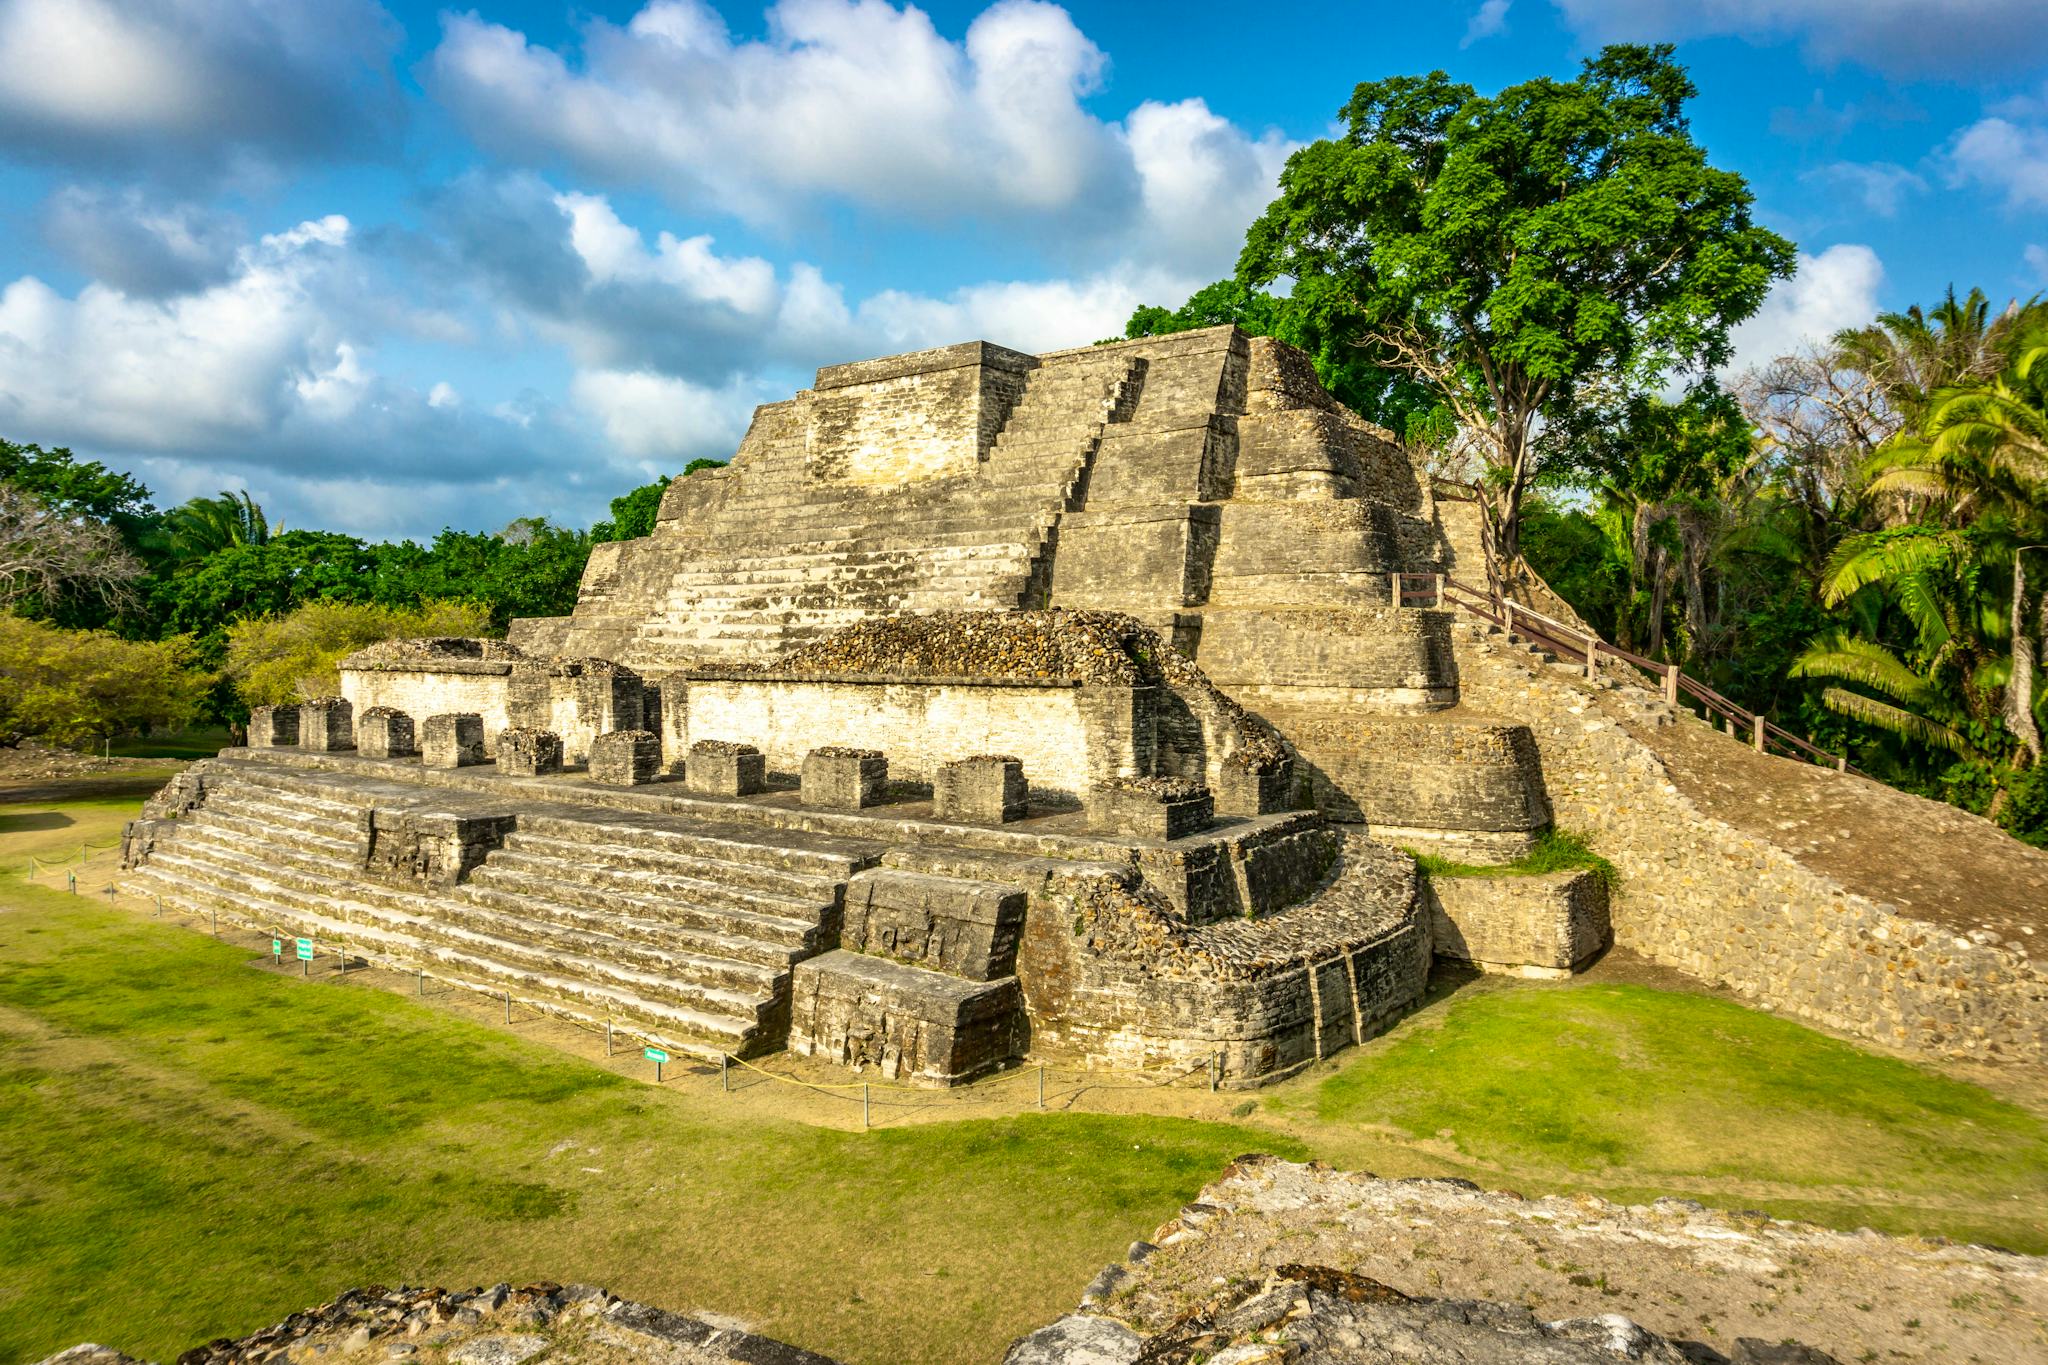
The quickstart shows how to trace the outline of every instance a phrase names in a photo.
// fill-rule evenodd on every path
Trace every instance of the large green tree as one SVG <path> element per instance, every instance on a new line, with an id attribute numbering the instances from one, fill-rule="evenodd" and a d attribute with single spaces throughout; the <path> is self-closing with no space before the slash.
<path id="1" fill-rule="evenodd" d="M 1429 387 L 1479 447 L 1486 463 L 1487 514 L 1502 562 L 1516 562 L 1521 502 L 1535 471 L 1541 425 L 1570 415 L 1584 391 L 1637 392 L 1658 388 L 1673 374 L 1706 372 L 1727 363 L 1730 327 L 1757 311 L 1773 280 L 1792 273 L 1793 245 L 1751 221 L 1752 197 L 1741 175 L 1712 166 L 1690 132 L 1684 108 L 1697 91 L 1668 46 L 1608 46 L 1570 82 L 1539 77 L 1485 97 L 1442 73 L 1362 83 L 1341 112 L 1347 131 L 1294 153 L 1281 177 L 1279 195 L 1249 231 L 1238 276 L 1249 287 L 1291 278 L 1291 305 L 1328 341 L 1362 348 L 1372 362 L 1404 371 Z"/>

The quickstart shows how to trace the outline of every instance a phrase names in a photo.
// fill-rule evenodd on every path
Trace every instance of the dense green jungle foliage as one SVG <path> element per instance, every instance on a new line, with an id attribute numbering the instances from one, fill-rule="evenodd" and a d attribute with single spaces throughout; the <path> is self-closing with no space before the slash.
<path id="1" fill-rule="evenodd" d="M 0 578 L 7 611 L 0 625 L 0 743 L 34 737 L 68 744 L 199 720 L 240 724 L 252 703 L 288 701 L 332 683 L 332 662 L 348 650 L 393 635 L 502 632 L 513 617 L 568 613 L 593 544 L 645 535 L 653 528 L 666 478 L 613 499 L 610 516 L 586 532 L 557 526 L 540 517 L 520 518 L 494 534 L 444 530 L 430 542 L 372 542 L 335 532 L 275 527 L 247 492 L 227 492 L 160 511 L 141 482 L 69 451 L 0 440 L 0 534 L 13 562 L 55 567 Z M 685 473 L 718 463 L 699 459 Z"/>

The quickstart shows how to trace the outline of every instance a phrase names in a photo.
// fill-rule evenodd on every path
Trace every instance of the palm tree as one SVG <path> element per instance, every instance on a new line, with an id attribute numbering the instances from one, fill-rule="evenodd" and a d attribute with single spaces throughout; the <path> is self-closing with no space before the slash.
<path id="1" fill-rule="evenodd" d="M 1822 701 L 1837 711 L 1929 745 L 1992 763 L 2015 757 L 2023 767 L 2040 761 L 2043 745 L 2035 680 L 2048 631 L 2048 602 L 2026 584 L 2025 555 L 2048 544 L 2048 322 L 2034 317 L 2025 331 L 2002 336 L 2003 372 L 1935 391 L 1916 429 L 1898 434 L 1868 463 L 1869 493 L 1898 505 L 1906 521 L 1849 537 L 1837 549 L 1823 578 L 1823 603 L 1838 607 L 1866 588 L 1877 588 L 1909 623 L 1914 640 L 1911 663 L 1873 639 L 1834 636 L 1814 644 L 1793 669 L 1797 675 L 1840 678 L 1888 696 L 1892 703 L 1837 687 L 1825 690 Z"/>
<path id="2" fill-rule="evenodd" d="M 274 533 L 261 507 L 246 490 L 239 492 L 225 490 L 217 498 L 195 498 L 171 510 L 164 519 L 176 561 L 187 567 L 222 549 L 240 545 L 263 545 Z"/>

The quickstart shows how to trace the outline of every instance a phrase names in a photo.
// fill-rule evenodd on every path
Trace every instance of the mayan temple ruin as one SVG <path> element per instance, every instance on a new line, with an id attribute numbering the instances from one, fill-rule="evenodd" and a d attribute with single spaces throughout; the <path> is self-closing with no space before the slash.
<path id="1" fill-rule="evenodd" d="M 674 480 L 650 536 L 596 547 L 572 616 L 516 621 L 507 639 L 389 642 L 346 659 L 341 697 L 256 712 L 248 743 L 181 774 L 128 830 L 129 889 L 619 1029 L 706 1059 L 793 1051 L 932 1085 L 964 1081 L 1030 1055 L 1143 1071 L 1213 1064 L 1227 1085 L 1274 1079 L 1375 1033 L 1415 1004 L 1437 959 L 1532 975 L 1567 975 L 1615 941 L 1779 1011 L 1926 1054 L 2040 1059 L 2047 988 L 2010 926 L 2024 908 L 1987 902 L 1964 924 L 1858 879 L 1839 848 L 1802 846 L 1717 800 L 1707 781 L 1769 770 L 1822 803 L 1851 784 L 1923 821 L 1967 818 L 1713 731 L 1624 663 L 1560 655 L 1453 601 L 1447 584 L 1486 584 L 1476 505 L 1437 494 L 1396 440 L 1333 402 L 1300 352 L 1226 327 L 1032 356 L 979 342 L 820 369 L 813 388 L 759 409 L 731 465 Z M 1581 834 L 1620 871 L 1616 890 L 1591 870 L 1516 877 L 1423 876 L 1407 849 L 1474 866 L 1515 862 L 1554 824 Z"/>

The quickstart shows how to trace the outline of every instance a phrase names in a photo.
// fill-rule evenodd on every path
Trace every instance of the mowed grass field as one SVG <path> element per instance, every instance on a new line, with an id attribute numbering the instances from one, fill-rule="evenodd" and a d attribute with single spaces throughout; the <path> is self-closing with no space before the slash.
<path id="1" fill-rule="evenodd" d="M 87 1338 L 162 1360 L 210 1337 L 244 1333 L 356 1284 L 582 1280 L 669 1307 L 731 1313 L 774 1335 L 860 1364 L 996 1361 L 1007 1341 L 1069 1308 L 1088 1279 L 1244 1151 L 1273 1151 L 1393 1174 L 1457 1174 L 1530 1194 L 1584 1189 L 1623 1199 L 1671 1193 L 1851 1227 L 1863 1224 L 2048 1250 L 2048 1126 L 2028 1093 L 2005 1097 L 1695 992 L 1595 981 L 1556 986 L 1486 980 L 1443 995 L 1390 1035 L 1258 1096 L 1159 1093 L 1156 1113 L 1042 1113 L 853 1130 L 807 1123 L 719 1095 L 716 1077 L 660 1087 L 477 1019 L 360 982 L 303 981 L 253 965 L 250 948 L 64 892 L 61 872 L 25 881 L 24 860 L 110 840 L 140 796 L 96 785 L 89 800 L 0 806 L 0 1363 L 34 1358 Z"/>

